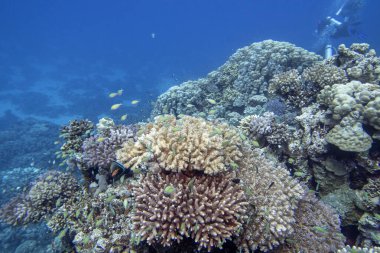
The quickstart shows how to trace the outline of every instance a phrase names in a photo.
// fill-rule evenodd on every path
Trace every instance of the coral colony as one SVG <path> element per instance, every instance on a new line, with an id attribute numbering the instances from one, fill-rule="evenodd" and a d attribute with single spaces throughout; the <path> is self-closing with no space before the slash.
<path id="1" fill-rule="evenodd" d="M 380 103 L 380 59 L 368 44 L 354 44 L 350 47 L 339 46 L 337 54 L 327 60 L 289 43 L 267 40 L 240 49 L 221 67 L 198 80 L 185 82 L 161 95 L 156 102 L 149 122 L 132 125 L 116 125 L 111 118 L 103 118 L 96 125 L 87 120 L 74 120 L 62 128 L 60 137 L 65 141 L 58 154 L 70 172 L 51 171 L 39 177 L 24 194 L 13 199 L 2 207 L 0 216 L 3 221 L 16 226 L 44 220 L 61 244 L 61 251 L 94 252 L 210 252 L 222 249 L 228 252 L 380 252 L 380 181 L 379 177 Z"/>

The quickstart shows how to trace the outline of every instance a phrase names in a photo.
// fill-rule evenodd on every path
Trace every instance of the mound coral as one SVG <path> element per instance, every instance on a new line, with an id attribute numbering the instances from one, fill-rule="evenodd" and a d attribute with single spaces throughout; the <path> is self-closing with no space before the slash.
<path id="1" fill-rule="evenodd" d="M 74 196 L 79 188 L 78 184 L 74 177 L 69 174 L 56 171 L 50 171 L 41 176 L 33 185 L 25 195 L 17 197 L 13 199 L 1 209 L 0 218 L 6 222 L 13 225 L 20 225 L 39 221 L 56 210 L 56 208 L 67 201 Z"/>
<path id="2" fill-rule="evenodd" d="M 315 197 L 313 193 L 309 193 L 299 202 L 299 206 L 296 212 L 296 222 L 294 228 L 294 233 L 286 239 L 286 245 L 281 247 L 275 252 L 282 252 L 280 253 L 291 252 L 335 252 L 340 248 L 344 246 L 345 237 L 340 233 L 340 222 L 339 217 L 332 208 L 326 205 Z"/>
<path id="3" fill-rule="evenodd" d="M 176 172 L 195 171 L 202 171 L 206 174 L 215 174 L 232 168 L 236 169 L 242 156 L 241 149 L 242 141 L 237 131 L 224 124 L 213 124 L 202 119 L 188 116 L 184 116 L 177 120 L 175 116 L 169 115 L 155 117 L 154 123 L 148 126 L 145 131 L 138 139 L 136 143 L 125 143 L 122 149 L 117 152 L 117 157 L 119 161 L 123 163 L 125 167 L 136 166 L 146 162 L 150 168 Z"/>
<path id="4" fill-rule="evenodd" d="M 283 168 L 271 164 L 264 156 L 251 152 L 246 154 L 245 164 L 237 175 L 242 179 L 242 183 L 250 205 L 247 212 L 248 219 L 244 222 L 242 233 L 236 241 L 239 248 L 246 251 L 259 249 L 263 251 L 271 250 L 283 243 L 287 237 L 293 233 L 296 220 L 295 214 L 299 200 L 304 196 L 304 190 L 298 182 L 290 177 L 289 173 Z"/>
<path id="5" fill-rule="evenodd" d="M 136 210 L 132 218 L 137 235 L 150 244 L 158 243 L 165 246 L 171 246 L 175 241 L 179 242 L 185 237 L 189 237 L 199 244 L 199 249 L 206 248 L 210 251 L 214 247 L 221 247 L 226 240 L 237 234 L 242 224 L 247 204 L 243 191 L 238 183 L 233 183 L 233 176 L 223 174 L 218 176 L 196 175 L 187 176 L 182 173 L 161 173 L 157 174 L 149 174 L 145 177 L 141 179 L 134 189 L 136 205 Z"/>
<path id="6" fill-rule="evenodd" d="M 268 89 L 268 84 L 271 78 L 276 74 L 288 71 L 292 69 L 296 69 L 301 72 L 305 68 L 322 59 L 321 57 L 289 43 L 267 40 L 239 49 L 236 53 L 231 56 L 227 62 L 215 71 L 210 72 L 206 77 L 193 81 L 185 82 L 170 89 L 159 97 L 152 111 L 152 116 L 170 113 L 176 115 L 184 114 L 194 116 L 205 117 L 210 113 L 215 118 L 221 118 L 226 119 L 232 124 L 237 125 L 243 116 L 251 115 L 253 111 L 256 114 L 263 109 L 263 105 L 267 100 L 265 96 Z M 216 101 L 212 104 L 208 101 Z"/>

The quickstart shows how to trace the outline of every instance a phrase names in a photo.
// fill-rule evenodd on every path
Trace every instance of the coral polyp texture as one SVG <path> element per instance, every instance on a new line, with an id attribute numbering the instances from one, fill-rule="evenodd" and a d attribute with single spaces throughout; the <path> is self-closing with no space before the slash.
<path id="1" fill-rule="evenodd" d="M 286 239 L 286 244 L 278 249 L 276 252 L 286 253 L 287 252 L 335 252 L 344 246 L 345 237 L 340 233 L 340 221 L 339 217 L 333 209 L 316 198 L 313 193 L 309 193 L 299 202 L 299 206 L 296 212 L 296 222 L 294 228 L 294 232 L 290 237 Z"/>
<path id="2" fill-rule="evenodd" d="M 236 130 L 224 124 L 214 124 L 203 119 L 188 116 L 184 116 L 178 119 L 172 115 L 157 116 L 154 122 L 146 128 L 145 132 L 138 139 L 136 143 L 127 142 L 117 153 L 117 157 L 126 167 L 135 166 L 145 163 L 149 165 L 150 168 L 176 172 L 194 171 L 202 171 L 206 174 L 216 174 L 223 171 L 227 171 L 229 168 L 236 169 L 242 156 L 241 150 L 242 142 L 240 136 Z"/>
<path id="3" fill-rule="evenodd" d="M 56 210 L 56 208 L 67 201 L 74 196 L 79 188 L 79 186 L 76 180 L 71 174 L 55 171 L 51 171 L 44 174 L 37 180 L 26 194 L 15 198 L 1 208 L 0 217 L 1 219 L 10 224 L 17 225 L 21 225 L 39 221 Z"/>
<path id="4" fill-rule="evenodd" d="M 294 227 L 296 220 L 295 216 L 298 203 L 305 193 L 303 188 L 295 179 L 291 178 L 287 170 L 277 166 L 268 161 L 264 156 L 250 151 L 246 156 L 245 164 L 239 173 L 248 201 L 250 204 L 247 213 L 248 218 L 244 223 L 241 235 L 235 240 L 239 248 L 247 252 L 259 249 L 266 252 L 275 248 L 284 242 L 294 231 Z"/>
<path id="5" fill-rule="evenodd" d="M 198 249 L 205 248 L 209 251 L 215 247 L 221 248 L 225 241 L 238 233 L 242 225 L 242 221 L 245 217 L 246 208 L 248 204 L 245 199 L 244 192 L 240 186 L 232 181 L 232 176 L 223 174 L 219 176 L 197 175 L 188 176 L 181 173 L 157 174 L 150 174 L 140 180 L 134 189 L 136 205 L 136 210 L 132 217 L 133 222 L 137 235 L 150 244 L 157 243 L 166 246 L 170 246 L 175 242 L 179 242 L 186 237 L 190 237 L 199 245 Z"/>

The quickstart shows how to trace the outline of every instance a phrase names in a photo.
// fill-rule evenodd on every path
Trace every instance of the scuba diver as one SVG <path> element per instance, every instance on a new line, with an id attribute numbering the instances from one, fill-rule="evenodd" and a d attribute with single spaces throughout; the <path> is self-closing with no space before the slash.
<path id="1" fill-rule="evenodd" d="M 331 42 L 333 39 L 346 38 L 352 36 L 358 36 L 360 35 L 358 27 L 361 23 L 358 14 L 360 9 L 363 5 L 363 0 L 344 0 L 340 7 L 333 16 L 328 16 L 319 22 L 317 27 L 316 32 L 319 38 L 319 46 L 325 47 L 325 58 L 330 57 L 332 53 L 332 49 Z"/>

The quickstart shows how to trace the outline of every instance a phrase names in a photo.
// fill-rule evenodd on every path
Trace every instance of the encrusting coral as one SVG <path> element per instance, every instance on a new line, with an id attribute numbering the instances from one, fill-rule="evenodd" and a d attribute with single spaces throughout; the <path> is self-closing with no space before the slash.
<path id="1" fill-rule="evenodd" d="M 16 197 L 7 204 L 1 208 L 0 214 L 0 218 L 6 222 L 13 225 L 21 225 L 33 222 L 37 222 L 51 214 L 61 205 L 74 196 L 79 188 L 79 186 L 76 180 L 71 174 L 54 171 L 49 171 L 41 176 L 32 186 L 28 192 L 24 195 Z"/>
<path id="2" fill-rule="evenodd" d="M 188 116 L 184 116 L 179 119 L 172 115 L 156 116 L 154 123 L 147 127 L 146 132 L 139 137 L 136 143 L 125 143 L 122 149 L 117 151 L 117 159 L 124 164 L 125 167 L 136 166 L 145 163 L 152 169 L 157 169 L 176 172 L 195 171 L 202 171 L 206 174 L 212 175 L 229 169 L 238 167 L 238 163 L 242 156 L 241 149 L 242 141 L 237 131 L 224 124 L 213 124 L 202 119 Z"/>
<path id="3" fill-rule="evenodd" d="M 133 222 L 137 235 L 150 244 L 158 243 L 165 246 L 171 246 L 175 241 L 179 242 L 185 237 L 189 237 L 199 244 L 198 249 L 205 248 L 209 251 L 214 247 L 221 247 L 226 240 L 237 234 L 241 227 L 245 214 L 247 203 L 245 199 L 244 192 L 238 183 L 233 183 L 233 176 L 224 174 L 217 176 L 194 174 L 190 176 L 180 173 L 172 173 L 149 174 L 141 179 L 134 189 L 136 205 L 136 210 L 132 217 Z"/>
<path id="4" fill-rule="evenodd" d="M 247 213 L 248 218 L 244 223 L 241 235 L 236 240 L 237 246 L 245 251 L 260 249 L 262 251 L 268 251 L 273 249 L 283 243 L 294 231 L 294 225 L 296 221 L 295 213 L 297 208 L 298 203 L 305 193 L 303 188 L 296 180 L 291 178 L 287 170 L 271 163 L 264 156 L 251 151 L 247 151 L 245 160 L 241 170 L 238 175 L 242 182 L 243 187 L 247 196 L 247 200 L 250 204 Z"/>

